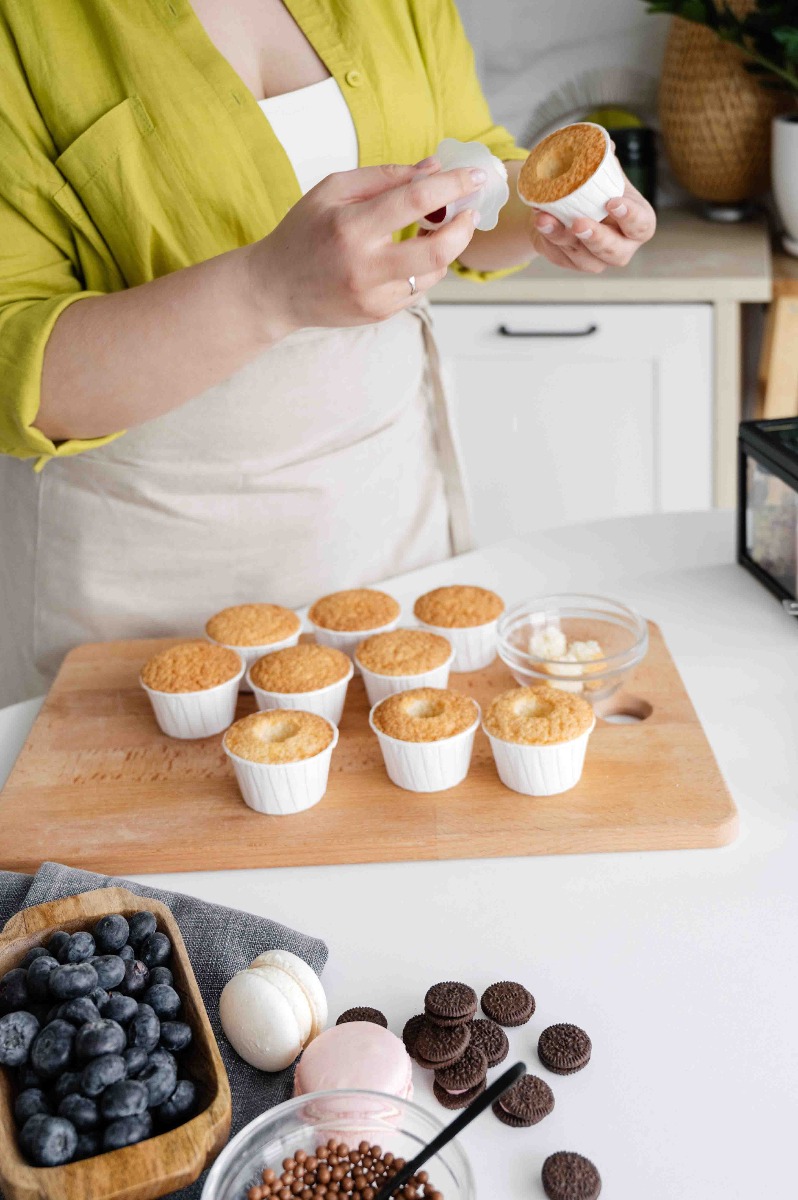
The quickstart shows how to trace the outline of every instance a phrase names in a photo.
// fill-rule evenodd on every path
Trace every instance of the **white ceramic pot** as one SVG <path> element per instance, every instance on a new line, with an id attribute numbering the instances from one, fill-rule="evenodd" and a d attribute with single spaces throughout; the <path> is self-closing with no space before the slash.
<path id="1" fill-rule="evenodd" d="M 775 117 L 773 123 L 772 174 L 774 196 L 784 230 L 783 239 L 784 250 L 798 258 L 798 111 Z"/>

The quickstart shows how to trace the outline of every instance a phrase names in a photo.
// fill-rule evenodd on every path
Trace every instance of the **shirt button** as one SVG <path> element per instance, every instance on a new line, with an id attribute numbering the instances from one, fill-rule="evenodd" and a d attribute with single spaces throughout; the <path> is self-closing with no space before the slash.
<path id="1" fill-rule="evenodd" d="M 362 85 L 363 81 L 363 77 L 361 72 L 353 69 L 348 71 L 345 76 L 345 80 L 348 85 L 352 87 L 358 87 Z"/>

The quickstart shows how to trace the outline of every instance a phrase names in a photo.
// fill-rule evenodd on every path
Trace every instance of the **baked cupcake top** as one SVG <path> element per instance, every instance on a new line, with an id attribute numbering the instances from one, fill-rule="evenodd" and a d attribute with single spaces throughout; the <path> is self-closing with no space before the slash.
<path id="1" fill-rule="evenodd" d="M 240 757 L 256 763 L 282 764 L 300 761 L 316 756 L 329 746 L 334 736 L 330 723 L 318 715 L 296 710 L 274 710 L 254 713 L 235 722 L 224 734 L 224 744 L 229 751 Z"/>
<path id="2" fill-rule="evenodd" d="M 378 704 L 373 713 L 372 720 L 377 729 L 390 736 L 407 742 L 432 742 L 448 738 L 464 732 L 473 726 L 479 715 L 478 707 L 473 699 L 449 689 L 419 688 L 390 695 Z"/>
<path id="3" fill-rule="evenodd" d="M 606 151 L 606 140 L 601 129 L 588 123 L 577 123 L 551 133 L 536 146 L 524 163 L 519 174 L 517 187 L 522 198 L 533 203 L 549 203 L 570 195 L 595 174 L 603 161 Z"/>
<path id="4" fill-rule="evenodd" d="M 578 695 L 545 685 L 536 687 L 519 687 L 503 693 L 492 702 L 485 715 L 484 726 L 489 734 L 507 742 L 530 745 L 552 745 L 573 740 L 590 730 L 594 722 L 592 706 Z"/>
<path id="5" fill-rule="evenodd" d="M 352 670 L 351 659 L 342 652 L 336 649 L 312 643 L 301 643 L 295 646 L 275 651 L 259 659 L 250 669 L 250 680 L 258 687 L 268 691 L 280 693 L 304 693 L 327 687 L 344 679 Z"/>
<path id="6" fill-rule="evenodd" d="M 463 628 L 479 626 L 497 620 L 504 610 L 504 602 L 495 592 L 476 586 L 452 585 L 433 590 L 423 595 L 415 602 L 414 611 L 416 618 L 426 624 L 443 628 Z"/>
<path id="7" fill-rule="evenodd" d="M 212 688 L 235 677 L 242 670 L 242 661 L 233 650 L 199 640 L 179 644 L 159 652 L 147 661 L 141 671 L 141 681 L 152 690 L 168 693 L 194 692 Z"/>
<path id="8" fill-rule="evenodd" d="M 400 629 L 373 635 L 358 646 L 355 654 L 358 664 L 375 673 L 389 676 L 412 675 L 423 673 L 444 665 L 451 658 L 452 650 L 449 642 L 442 636 L 421 630 Z"/>
<path id="9" fill-rule="evenodd" d="M 291 610 L 278 605 L 263 603 L 237 605 L 226 608 L 210 618 L 205 627 L 206 634 L 217 642 L 227 645 L 245 647 L 267 645 L 284 640 L 297 634 L 302 625 L 299 617 Z"/>
<path id="10" fill-rule="evenodd" d="M 389 595 L 379 590 L 362 588 L 341 591 L 322 597 L 313 604 L 308 614 L 311 621 L 324 628 L 340 632 L 353 632 L 380 628 L 398 619 L 401 611 L 399 604 Z"/>

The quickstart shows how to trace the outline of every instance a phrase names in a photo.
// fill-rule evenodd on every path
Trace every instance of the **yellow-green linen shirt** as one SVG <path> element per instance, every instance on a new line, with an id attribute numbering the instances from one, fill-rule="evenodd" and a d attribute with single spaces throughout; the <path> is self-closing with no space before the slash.
<path id="1" fill-rule="evenodd" d="M 266 236 L 301 196 L 292 166 L 251 91 L 209 39 L 188 0 L 0 0 L 0 453 L 45 461 L 105 444 L 110 438 L 54 443 L 35 427 L 45 346 L 56 319 L 73 301 L 134 286 Z M 360 165 L 416 161 L 431 153 L 443 136 L 482 141 L 502 160 L 525 158 L 507 131 L 493 123 L 476 75 L 473 56 L 452 0 L 285 0 L 286 5 L 342 89 L 356 126 Z M 497 273 L 479 273 L 458 268 L 474 279 Z"/>

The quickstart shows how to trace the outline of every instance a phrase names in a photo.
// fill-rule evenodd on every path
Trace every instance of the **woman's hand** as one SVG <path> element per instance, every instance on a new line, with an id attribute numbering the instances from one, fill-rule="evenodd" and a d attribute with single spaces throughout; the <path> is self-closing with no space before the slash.
<path id="1" fill-rule="evenodd" d="M 656 216 L 650 204 L 627 179 L 623 197 L 610 201 L 607 206 L 610 215 L 601 223 L 584 218 L 577 219 L 570 230 L 550 214 L 540 212 L 531 215 L 530 236 L 535 250 L 557 266 L 594 274 L 602 273 L 609 266 L 626 266 L 640 246 L 652 238 L 656 228 Z"/>
<path id="2" fill-rule="evenodd" d="M 308 326 L 351 326 L 383 320 L 404 308 L 443 277 L 450 263 L 466 248 L 474 232 L 474 214 L 467 210 L 425 239 L 415 238 L 394 243 L 391 235 L 426 214 L 477 190 L 484 181 L 484 172 L 467 169 L 442 172 L 438 161 L 431 158 L 413 166 L 390 165 L 361 168 L 328 176 L 295 204 L 273 232 L 250 248 L 250 276 L 255 302 L 273 324 L 277 315 L 285 332 Z M 410 276 L 415 278 L 416 293 L 411 292 Z"/>

